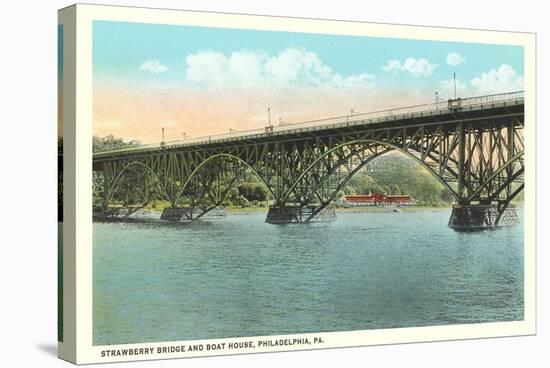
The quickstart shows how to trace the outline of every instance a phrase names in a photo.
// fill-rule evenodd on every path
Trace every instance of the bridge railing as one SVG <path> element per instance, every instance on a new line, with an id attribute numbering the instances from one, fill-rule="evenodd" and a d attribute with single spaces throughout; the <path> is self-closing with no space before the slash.
<path id="1" fill-rule="evenodd" d="M 499 102 L 509 101 L 516 100 L 520 100 L 524 99 L 524 91 L 519 91 L 515 92 L 512 92 L 480 96 L 466 98 L 461 100 L 462 102 L 462 106 L 477 105 Z"/>
<path id="2" fill-rule="evenodd" d="M 266 126 L 262 128 L 238 131 L 198 137 L 167 141 L 160 143 L 145 144 L 139 146 L 95 153 L 100 154 L 136 151 L 172 146 L 188 146 L 218 142 L 245 137 L 251 138 L 262 135 L 270 135 L 276 133 L 290 133 L 297 130 L 311 128 L 322 129 L 323 127 L 346 123 L 399 115 L 432 111 L 441 111 L 448 110 L 451 104 L 456 107 L 460 107 L 481 105 L 499 102 L 522 100 L 524 97 L 524 91 L 512 92 L 456 99 L 452 100 L 441 100 L 430 103 L 382 110 L 365 113 L 360 113 L 306 121 L 295 123 L 287 123 L 279 125 Z"/>

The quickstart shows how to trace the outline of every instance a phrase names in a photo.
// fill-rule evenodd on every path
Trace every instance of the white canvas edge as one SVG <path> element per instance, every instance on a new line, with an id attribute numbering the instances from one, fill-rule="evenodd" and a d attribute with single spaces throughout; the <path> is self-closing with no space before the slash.
<path id="1" fill-rule="evenodd" d="M 385 24 L 230 14 L 78 4 L 76 14 L 77 19 L 76 114 L 76 211 L 75 226 L 77 233 L 76 267 L 77 271 L 76 284 L 76 363 L 87 363 L 158 359 L 313 349 L 448 340 L 536 334 L 536 271 L 535 216 L 536 212 L 535 167 L 535 95 L 536 91 L 535 74 L 535 55 L 536 39 L 534 34 Z M 92 79 L 92 24 L 93 20 L 104 20 L 178 25 L 211 26 L 222 28 L 232 28 L 385 37 L 515 45 L 524 46 L 525 86 L 525 147 L 524 270 L 524 321 L 370 330 L 274 336 L 233 338 L 192 341 L 178 341 L 99 346 L 92 346 L 93 323 L 92 304 L 93 287 L 92 281 L 92 155 L 93 86 Z M 101 357 L 101 351 L 108 349 L 157 347 L 224 342 L 238 342 L 297 337 L 320 337 L 326 342 L 307 346 L 299 345 L 259 348 L 144 355 L 120 357 Z"/>

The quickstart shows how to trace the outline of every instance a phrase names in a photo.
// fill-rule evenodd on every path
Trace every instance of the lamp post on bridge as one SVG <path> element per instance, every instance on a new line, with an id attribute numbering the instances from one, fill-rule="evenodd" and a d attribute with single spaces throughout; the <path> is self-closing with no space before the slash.
<path id="1" fill-rule="evenodd" d="M 456 85 L 456 72 L 454 72 L 453 75 L 454 92 L 454 98 L 456 101 L 457 96 Z"/>
<path id="2" fill-rule="evenodd" d="M 265 129 L 265 132 L 268 133 L 272 133 L 273 131 L 273 127 L 271 123 L 270 107 L 267 108 L 268 118 L 268 125 Z"/>
<path id="3" fill-rule="evenodd" d="M 348 115 L 346 115 L 346 122 L 349 122 L 349 118 L 352 117 L 353 117 L 354 113 L 355 113 L 353 108 L 350 109 L 350 114 Z"/>

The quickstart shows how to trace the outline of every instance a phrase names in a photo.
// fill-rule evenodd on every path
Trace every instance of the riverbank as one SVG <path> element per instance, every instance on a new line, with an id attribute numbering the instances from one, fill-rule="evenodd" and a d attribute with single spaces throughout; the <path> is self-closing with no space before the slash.
<path id="1" fill-rule="evenodd" d="M 398 208 L 401 212 L 437 212 L 449 210 L 451 209 L 451 206 L 447 207 L 418 206 L 410 206 L 394 207 L 390 206 L 386 207 L 368 207 L 356 207 L 340 208 L 336 208 L 336 212 L 341 213 L 352 213 L 375 212 L 394 212 L 394 209 Z"/>
<path id="2" fill-rule="evenodd" d="M 396 212 L 395 209 L 398 208 L 400 212 L 442 212 L 450 210 L 452 206 L 437 207 L 431 206 L 403 206 L 399 207 L 391 206 L 382 207 L 368 206 L 362 207 L 336 207 L 335 209 L 336 213 L 379 213 Z M 267 213 L 269 207 L 224 207 L 228 215 L 254 215 L 256 214 Z M 163 206 L 158 206 L 154 207 L 146 207 L 135 212 L 131 217 L 139 217 L 145 215 L 160 215 L 163 211 L 165 207 Z M 522 208 L 521 204 L 515 206 L 518 208 Z"/>
<path id="3" fill-rule="evenodd" d="M 394 212 L 395 207 L 384 207 L 367 206 L 363 207 L 347 207 L 349 208 L 339 207 L 335 208 L 336 213 L 372 213 L 381 212 L 379 213 Z M 263 213 L 267 213 L 267 207 L 252 207 L 238 208 L 228 207 L 226 210 L 228 214 L 237 215 L 243 215 Z M 439 207 L 417 206 L 404 206 L 402 207 L 398 207 L 400 211 L 405 212 L 439 212 L 448 210 L 452 207 Z"/>

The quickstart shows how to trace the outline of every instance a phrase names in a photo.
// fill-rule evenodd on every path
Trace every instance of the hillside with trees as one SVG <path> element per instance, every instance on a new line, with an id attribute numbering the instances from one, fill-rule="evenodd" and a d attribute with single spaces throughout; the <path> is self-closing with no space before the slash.
<path id="1" fill-rule="evenodd" d="M 453 200 L 451 192 L 446 188 L 426 169 L 412 159 L 400 154 L 387 154 L 376 159 L 369 165 L 352 177 L 343 190 L 341 195 L 348 194 L 362 194 L 377 193 L 394 195 L 399 194 L 406 194 L 411 196 L 416 199 L 417 205 L 432 206 L 446 206 L 451 204 Z"/>
<path id="2" fill-rule="evenodd" d="M 101 152 L 111 150 L 119 149 L 129 147 L 135 147 L 140 145 L 142 143 L 136 140 L 126 141 L 121 138 L 115 138 L 112 134 L 104 137 L 93 136 L 93 152 Z"/>

